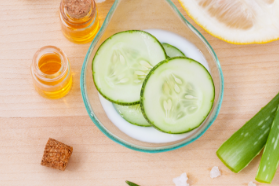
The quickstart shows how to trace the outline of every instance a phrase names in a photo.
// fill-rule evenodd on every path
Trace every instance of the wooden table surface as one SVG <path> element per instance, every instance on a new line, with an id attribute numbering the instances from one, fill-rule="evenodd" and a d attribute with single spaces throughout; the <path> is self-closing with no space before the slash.
<path id="1" fill-rule="evenodd" d="M 216 52 L 220 60 L 225 79 L 225 92 L 222 107 L 218 118 L 208 131 L 197 141 L 185 147 L 174 151 L 157 154 L 149 154 L 133 151 L 113 142 L 97 129 L 88 116 L 82 100 L 79 85 L 80 72 L 84 57 L 90 44 L 79 45 L 72 43 L 65 39 L 61 32 L 58 15 L 59 0 L 0 0 L 0 7 L 0 163 L 0 186 L 59 186 L 63 185 L 72 186 L 125 186 L 124 180 L 129 180 L 144 186 L 174 186 L 172 179 L 185 171 L 189 176 L 190 185 L 198 186 L 211 186 L 247 185 L 249 181 L 254 181 L 260 157 L 256 158 L 251 164 L 240 173 L 236 174 L 232 172 L 222 164 L 215 154 L 217 148 L 249 119 L 279 91 L 279 41 L 261 45 L 232 45 L 211 36 L 195 24 L 187 17 L 185 12 L 176 0 L 173 1 L 190 22 L 205 36 Z M 58 100 L 48 100 L 41 97 L 34 90 L 30 73 L 30 66 L 33 55 L 39 48 L 46 45 L 54 45 L 65 51 L 69 58 L 74 75 L 74 84 L 72 90 L 65 98 Z M 40 163 L 48 137 L 54 138 L 74 147 L 74 151 L 67 168 L 64 172 L 41 166 Z M 103 21 L 113 1 L 108 0 L 98 4 L 100 19 Z M 210 168 L 218 165 L 222 172 L 222 176 L 213 180 L 209 176 Z M 277 173 L 271 185 L 279 185 L 279 173 Z"/>

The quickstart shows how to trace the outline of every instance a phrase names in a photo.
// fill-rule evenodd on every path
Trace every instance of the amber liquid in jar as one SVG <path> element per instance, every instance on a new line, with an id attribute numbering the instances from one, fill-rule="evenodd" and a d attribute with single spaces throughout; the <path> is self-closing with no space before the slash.
<path id="1" fill-rule="evenodd" d="M 61 67 L 61 60 L 58 54 L 54 53 L 47 53 L 49 54 L 44 54 L 39 60 L 38 66 L 39 66 L 40 71 L 41 71 L 46 74 L 51 75 L 57 73 Z"/>
<path id="2" fill-rule="evenodd" d="M 63 97 L 68 93 L 71 88 L 72 84 L 72 76 L 70 70 L 70 65 L 66 56 L 59 48 L 52 46 L 46 46 L 37 51 L 33 58 L 33 62 L 31 68 L 31 72 L 33 80 L 35 87 L 39 94 L 47 98 L 53 99 L 57 99 Z"/>
<path id="3" fill-rule="evenodd" d="M 72 15 L 67 10 L 67 4 L 62 0 L 60 6 L 60 20 L 62 31 L 65 37 L 69 40 L 76 43 L 86 43 L 92 41 L 99 29 L 99 22 L 97 10 L 95 1 L 93 0 L 89 0 L 92 2 L 91 3 L 88 9 L 89 10 L 87 14 L 82 17 L 77 18 Z"/>

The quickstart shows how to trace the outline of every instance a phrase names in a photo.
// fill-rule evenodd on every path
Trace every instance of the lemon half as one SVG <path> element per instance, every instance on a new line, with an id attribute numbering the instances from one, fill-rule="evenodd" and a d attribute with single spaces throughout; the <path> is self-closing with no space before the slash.
<path id="1" fill-rule="evenodd" d="M 237 44 L 267 43 L 279 39 L 279 0 L 179 0 L 182 6 L 193 20 L 201 27 L 212 35 L 220 39 L 230 43 Z"/>

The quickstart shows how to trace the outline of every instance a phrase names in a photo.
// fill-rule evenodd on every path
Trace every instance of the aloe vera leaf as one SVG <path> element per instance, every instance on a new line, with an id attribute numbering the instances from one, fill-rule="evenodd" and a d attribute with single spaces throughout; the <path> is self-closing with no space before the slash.
<path id="1" fill-rule="evenodd" d="M 279 113 L 279 109 L 277 109 L 275 117 L 268 137 L 260 163 L 256 177 L 256 180 L 260 182 L 267 183 L 271 183 L 276 172 L 279 162 Z"/>
<path id="2" fill-rule="evenodd" d="M 128 181 L 125 182 L 130 186 L 140 186 L 132 182 Z"/>
<path id="3" fill-rule="evenodd" d="M 223 144 L 217 151 L 217 155 L 224 164 L 231 170 L 236 173 L 240 171 L 248 165 L 252 161 L 254 157 L 258 155 L 263 148 L 266 143 L 268 136 L 273 120 L 275 116 L 275 112 L 278 106 L 279 102 L 279 94 L 278 94 L 264 107 L 252 118 L 247 122 L 236 132 L 226 141 Z"/>

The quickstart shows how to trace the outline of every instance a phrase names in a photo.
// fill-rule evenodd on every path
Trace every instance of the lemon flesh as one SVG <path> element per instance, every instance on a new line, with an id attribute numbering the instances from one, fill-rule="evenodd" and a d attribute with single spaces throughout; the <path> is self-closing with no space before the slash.
<path id="1" fill-rule="evenodd" d="M 181 4 L 191 18 L 200 26 L 212 35 L 227 42 L 237 44 L 267 43 L 279 39 L 279 0 L 179 0 Z"/>

